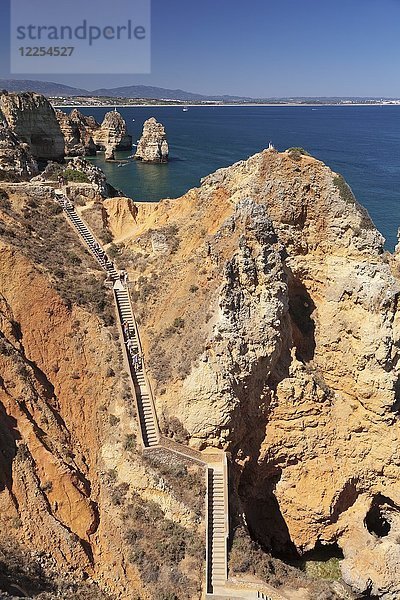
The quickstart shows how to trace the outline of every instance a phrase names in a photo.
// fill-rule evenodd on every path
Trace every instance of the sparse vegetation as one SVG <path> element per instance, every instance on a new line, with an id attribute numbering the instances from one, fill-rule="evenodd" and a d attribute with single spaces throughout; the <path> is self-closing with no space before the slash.
<path id="1" fill-rule="evenodd" d="M 19 176 L 12 172 L 1 169 L 0 170 L 0 181 L 5 182 L 17 183 L 22 181 L 22 177 Z"/>
<path id="2" fill-rule="evenodd" d="M 95 202 L 93 206 L 85 210 L 83 217 L 89 226 L 102 243 L 103 244 L 108 244 L 112 242 L 113 238 L 111 231 L 109 230 L 108 223 L 107 214 L 101 202 Z"/>
<path id="3" fill-rule="evenodd" d="M 310 153 L 303 148 L 301 147 L 289 147 L 287 151 L 292 159 L 296 160 L 297 161 L 301 159 L 301 156 L 311 156 Z"/>
<path id="4" fill-rule="evenodd" d="M 130 554 L 129 559 L 138 567 L 142 579 L 152 591 L 153 597 L 158 598 L 176 598 L 180 600 L 185 600 L 199 592 L 199 585 L 203 571 L 204 551 L 202 539 L 192 532 L 165 517 L 160 507 L 154 501 L 146 501 L 134 493 L 131 501 L 123 511 L 122 516 L 126 530 L 125 539 L 130 547 Z M 194 575 L 194 579 L 189 579 L 180 568 L 180 564 L 184 559 L 186 566 L 185 570 Z"/>
<path id="5" fill-rule="evenodd" d="M 188 467 L 183 460 L 179 460 L 176 456 L 171 455 L 168 451 L 160 451 L 159 453 L 145 456 L 144 459 L 146 463 L 150 468 L 167 482 L 175 496 L 186 505 L 200 518 L 203 516 L 204 511 L 205 491 L 205 477 L 203 468 L 192 465 Z"/>
<path id="6" fill-rule="evenodd" d="M 124 504 L 125 502 L 126 496 L 129 490 L 129 484 L 126 482 L 122 482 L 122 483 L 115 487 L 113 491 L 112 490 L 111 499 L 112 503 L 116 506 L 120 506 Z"/>
<path id="7" fill-rule="evenodd" d="M 90 183 L 90 181 L 87 175 L 81 171 L 69 168 L 68 168 L 64 170 L 63 175 L 67 181 L 67 182 L 86 183 Z"/>
<path id="8" fill-rule="evenodd" d="M 173 439 L 179 443 L 187 443 L 190 438 L 189 432 L 185 429 L 183 425 L 179 419 L 173 416 L 169 417 L 163 415 L 162 420 L 162 430 L 164 435 L 169 438 Z"/>
<path id="9" fill-rule="evenodd" d="M 0 209 L 10 218 L 0 221 L 0 235 L 10 244 L 50 274 L 55 288 L 69 307 L 75 304 L 86 307 L 99 315 L 107 326 L 112 325 L 115 321 L 111 292 L 104 285 L 104 273 L 78 240 L 76 235 L 67 223 L 58 204 L 54 200 L 33 196 L 15 199 L 10 192 L 8 202 L 2 203 Z"/>
<path id="10" fill-rule="evenodd" d="M 107 250 L 107 253 L 109 257 L 113 260 L 117 257 L 119 253 L 119 249 L 118 246 L 111 242 Z"/>
<path id="11" fill-rule="evenodd" d="M 296 560 L 291 564 L 287 564 L 267 553 L 255 542 L 251 538 L 244 527 L 237 527 L 234 533 L 233 540 L 229 556 L 229 572 L 233 575 L 242 576 L 248 574 L 254 575 L 265 581 L 271 585 L 278 588 L 282 586 L 291 587 L 306 587 L 315 598 L 332 598 L 330 587 L 329 582 L 341 579 L 339 561 L 338 557 L 332 557 L 328 559 L 315 560 L 315 556 L 312 560 L 304 558 Z"/>
<path id="12" fill-rule="evenodd" d="M 333 182 L 334 186 L 338 189 L 340 196 L 344 202 L 348 204 L 352 204 L 357 207 L 358 211 L 360 214 L 360 229 L 370 230 L 375 228 L 368 213 L 364 206 L 360 205 L 357 201 L 350 187 L 345 180 L 343 176 L 339 174 L 333 178 Z"/>
<path id="13" fill-rule="evenodd" d="M 135 452 L 137 448 L 136 438 L 135 434 L 127 434 L 125 439 L 124 448 L 126 451 L 131 452 Z"/>
<path id="14" fill-rule="evenodd" d="M 113 414 L 110 414 L 109 417 L 109 422 L 112 427 L 116 426 L 120 421 L 120 418 L 117 416 Z"/>
<path id="15" fill-rule="evenodd" d="M 341 198 L 347 203 L 354 203 L 355 199 L 350 187 L 345 180 L 341 174 L 334 176 L 333 183 L 338 190 Z"/>
<path id="16" fill-rule="evenodd" d="M 182 317 L 179 317 L 175 318 L 171 326 L 168 327 L 165 331 L 165 337 L 169 337 L 177 333 L 180 333 L 183 328 L 184 328 L 185 322 L 183 318 Z"/>

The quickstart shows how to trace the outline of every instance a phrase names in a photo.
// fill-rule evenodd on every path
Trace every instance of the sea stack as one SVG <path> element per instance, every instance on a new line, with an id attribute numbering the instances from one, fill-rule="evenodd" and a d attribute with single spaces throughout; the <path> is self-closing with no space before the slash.
<path id="1" fill-rule="evenodd" d="M 77 109 L 73 109 L 69 115 L 60 110 L 56 110 L 56 114 L 60 127 L 65 139 L 65 154 L 70 157 L 81 156 L 94 156 L 96 153 L 96 146 L 93 140 L 94 132 L 100 129 L 100 124 L 91 116 L 85 116 Z"/>
<path id="2" fill-rule="evenodd" d="M 93 138 L 96 145 L 99 149 L 105 149 L 105 160 L 115 160 L 115 150 L 130 150 L 132 147 L 132 137 L 127 133 L 127 129 L 125 121 L 122 116 L 118 111 L 114 110 L 106 114 L 100 128 L 94 133 Z"/>
<path id="3" fill-rule="evenodd" d="M 164 126 L 153 117 L 144 122 L 142 136 L 138 144 L 135 159 L 151 163 L 164 163 L 168 161 L 169 149 Z"/>

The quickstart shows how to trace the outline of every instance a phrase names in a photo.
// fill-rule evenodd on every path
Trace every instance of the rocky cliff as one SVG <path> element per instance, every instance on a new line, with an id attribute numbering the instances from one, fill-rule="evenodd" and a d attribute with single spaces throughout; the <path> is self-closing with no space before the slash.
<path id="1" fill-rule="evenodd" d="M 201 186 L 177 200 L 166 200 L 141 215 L 141 204 L 129 237 L 120 246 L 120 260 L 129 265 L 133 291 L 158 406 L 166 428 L 178 421 L 194 446 L 216 445 L 232 452 L 236 511 L 255 539 L 278 556 L 295 557 L 314 549 L 343 553 L 342 576 L 358 593 L 369 593 L 385 600 L 399 598 L 400 531 L 399 382 L 399 279 L 394 260 L 383 248 L 383 239 L 342 178 L 320 162 L 296 150 L 280 154 L 270 149 L 204 179 Z"/>
<path id="2" fill-rule="evenodd" d="M 100 126 L 92 116 L 88 117 L 84 115 L 77 109 L 73 109 L 69 115 L 60 110 L 56 110 L 56 115 L 65 140 L 65 152 L 66 156 L 92 156 L 96 154 L 96 146 L 93 140 L 94 133 Z"/>
<path id="3" fill-rule="evenodd" d="M 34 93 L 26 93 L 20 94 L 3 92 L 0 96 L 0 110 L 9 127 L 19 140 L 28 144 L 34 158 L 44 160 L 62 160 L 64 156 L 64 138 L 52 106 L 44 96 Z"/>
<path id="4" fill-rule="evenodd" d="M 153 117 L 144 122 L 142 136 L 138 144 L 135 155 L 135 159 L 145 162 L 156 163 L 168 162 L 169 149 L 164 126 L 156 121 L 157 120 Z"/>
<path id="5" fill-rule="evenodd" d="M 94 142 L 98 148 L 105 151 L 105 160 L 114 160 L 116 150 L 130 150 L 132 147 L 132 138 L 127 132 L 126 124 L 120 113 L 116 111 L 107 112 L 100 127 L 93 135 Z"/>
<path id="6" fill-rule="evenodd" d="M 28 178 L 38 173 L 38 166 L 32 155 L 28 144 L 22 143 L 12 131 L 4 124 L 2 127 L 0 124 L 0 170 L 7 173 L 13 174 L 24 179 Z"/>
<path id="7" fill-rule="evenodd" d="M 270 149 L 211 175 L 180 199 L 142 205 L 125 198 L 107 199 L 103 204 L 107 228 L 115 235 L 113 254 L 129 272 L 130 286 L 163 430 L 171 437 L 198 447 L 218 446 L 231 452 L 232 526 L 242 525 L 259 545 L 258 554 L 235 543 L 231 569 L 243 574 L 263 554 L 261 577 L 277 577 L 277 564 L 266 553 L 292 560 L 313 551 L 340 558 L 341 575 L 356 593 L 352 594 L 336 583 L 323 589 L 305 581 L 291 597 L 312 600 L 353 598 L 361 594 L 392 600 L 399 598 L 400 460 L 398 450 L 399 424 L 399 256 L 384 252 L 382 238 L 342 178 L 320 162 L 295 150 L 280 154 Z M 162 454 L 151 459 L 141 456 L 136 443 L 136 415 L 121 356 L 110 296 L 99 271 L 59 212 L 50 187 L 36 183 L 1 184 L 0 207 L 0 557 L 9 552 L 3 540 L 39 554 L 62 582 L 71 572 L 80 585 L 88 582 L 110 597 L 199 599 L 202 594 L 204 538 L 202 512 L 204 505 L 203 474 Z M 74 168 L 86 172 L 80 158 L 76 158 Z M 80 598 L 100 598 L 79 590 Z M 59 583 L 53 593 L 64 599 Z"/>

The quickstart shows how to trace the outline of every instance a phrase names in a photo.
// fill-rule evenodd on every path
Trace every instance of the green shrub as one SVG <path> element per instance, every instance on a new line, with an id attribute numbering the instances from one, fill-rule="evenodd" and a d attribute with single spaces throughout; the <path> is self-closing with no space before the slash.
<path id="1" fill-rule="evenodd" d="M 87 183 L 91 182 L 90 181 L 86 174 L 81 171 L 72 169 L 71 168 L 67 168 L 64 172 L 63 174 L 65 178 L 68 182 Z"/>
<path id="2" fill-rule="evenodd" d="M 111 495 L 111 499 L 112 503 L 116 506 L 121 506 L 125 501 L 126 495 L 129 490 L 129 484 L 126 482 L 122 482 L 122 483 L 115 487 Z"/>
<path id="3" fill-rule="evenodd" d="M 287 150 L 287 151 L 290 157 L 291 158 L 296 161 L 299 161 L 303 155 L 306 156 L 310 156 L 310 155 L 304 148 L 300 147 L 292 147 Z"/>
<path id="4" fill-rule="evenodd" d="M 135 451 L 137 446 L 136 443 L 136 438 L 135 434 L 127 434 L 125 440 L 124 449 L 127 451 L 131 452 Z"/>
<path id="5" fill-rule="evenodd" d="M 113 260 L 117 257 L 119 253 L 119 249 L 118 246 L 111 242 L 107 250 L 107 252 L 108 256 Z"/>
<path id="6" fill-rule="evenodd" d="M 7 210 L 7 211 L 11 209 L 11 203 L 9 199 L 8 193 L 4 190 L 0 190 L 0 209 Z"/>
<path id="7" fill-rule="evenodd" d="M 120 418 L 113 414 L 110 414 L 109 417 L 109 422 L 111 426 L 115 426 L 120 422 Z"/>
<path id="8" fill-rule="evenodd" d="M 112 242 L 113 238 L 113 236 L 110 230 L 106 229 L 104 229 L 100 232 L 99 233 L 99 237 L 100 239 L 103 244 L 109 244 Z"/>
<path id="9" fill-rule="evenodd" d="M 345 180 L 341 174 L 334 176 L 333 183 L 338 190 L 341 198 L 347 203 L 353 203 L 355 200 L 354 196 L 350 187 Z"/>

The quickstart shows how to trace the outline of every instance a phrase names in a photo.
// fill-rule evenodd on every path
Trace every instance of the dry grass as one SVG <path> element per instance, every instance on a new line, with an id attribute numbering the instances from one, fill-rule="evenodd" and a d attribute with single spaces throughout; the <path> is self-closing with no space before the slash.
<path id="1" fill-rule="evenodd" d="M 251 539 L 247 531 L 243 527 L 239 527 L 235 530 L 229 557 L 229 573 L 234 576 L 253 575 L 273 586 L 279 588 L 306 588 L 312 593 L 312 597 L 321 600 L 332 600 L 340 598 L 331 587 L 329 582 L 340 580 L 339 560 L 335 558 L 321 561 L 307 561 L 301 560 L 297 561 L 296 566 L 289 565 L 265 552 L 258 544 Z"/>
<path id="2" fill-rule="evenodd" d="M 146 464 L 157 476 L 162 478 L 168 485 L 173 495 L 184 504 L 189 507 L 199 520 L 204 517 L 205 499 L 205 476 L 203 467 L 192 465 L 189 466 L 177 456 L 168 451 L 164 451 L 160 450 L 157 454 L 154 453 L 143 457 Z"/>
<path id="3" fill-rule="evenodd" d="M 53 199 L 43 199 L 32 195 L 21 198 L 9 194 L 9 198 L 4 197 L 4 189 L 0 206 L 0 235 L 7 243 L 16 248 L 29 259 L 50 275 L 54 286 L 68 306 L 77 305 L 85 307 L 99 315 L 107 326 L 114 324 L 114 312 L 111 292 L 104 285 L 105 274 L 81 243 L 77 235 L 67 222 L 58 204 Z M 1 220 L 1 212 L 7 218 Z"/>
<path id="4" fill-rule="evenodd" d="M 204 555 L 204 542 L 194 534 L 176 523 L 166 518 L 158 505 L 151 501 L 146 501 L 135 494 L 123 512 L 123 518 L 125 530 L 125 540 L 131 549 L 129 559 L 139 570 L 142 580 L 151 592 L 152 597 L 165 600 L 169 599 L 184 600 L 194 597 L 200 593 L 199 584 L 202 578 Z M 185 568 L 180 567 L 184 561 Z M 190 569 L 187 568 L 190 563 Z"/>

